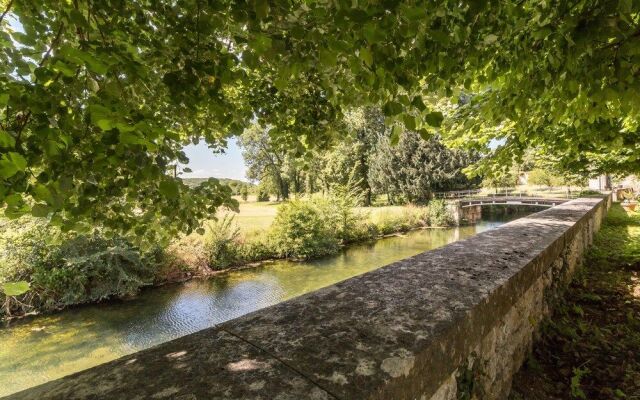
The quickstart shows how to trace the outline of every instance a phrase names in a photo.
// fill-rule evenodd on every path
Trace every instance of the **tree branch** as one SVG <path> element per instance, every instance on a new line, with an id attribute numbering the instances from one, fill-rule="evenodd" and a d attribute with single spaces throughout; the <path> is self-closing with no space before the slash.
<path id="1" fill-rule="evenodd" d="M 62 22 L 50 46 L 47 50 L 39 64 L 40 67 L 44 65 L 45 61 L 49 58 L 53 49 L 58 43 L 62 35 L 63 30 L 65 25 Z"/>
<path id="2" fill-rule="evenodd" d="M 10 0 L 6 8 L 0 17 L 0 24 L 3 21 L 5 16 L 7 15 L 11 8 L 14 0 Z"/>

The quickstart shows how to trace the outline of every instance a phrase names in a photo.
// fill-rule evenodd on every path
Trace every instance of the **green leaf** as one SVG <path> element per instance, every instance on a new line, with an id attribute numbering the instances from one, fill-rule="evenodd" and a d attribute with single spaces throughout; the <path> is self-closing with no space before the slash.
<path id="1" fill-rule="evenodd" d="M 394 125 L 392 129 L 391 135 L 390 138 L 390 144 L 393 146 L 397 145 L 399 141 L 401 135 L 403 131 L 402 127 L 399 125 Z"/>
<path id="2" fill-rule="evenodd" d="M 373 57 L 371 52 L 368 48 L 362 47 L 359 51 L 359 56 L 360 58 L 366 65 L 370 67 L 373 63 Z"/>
<path id="3" fill-rule="evenodd" d="M 53 69 L 59 72 L 68 77 L 72 77 L 75 76 L 75 69 L 67 64 L 60 60 L 57 60 L 53 65 Z"/>
<path id="4" fill-rule="evenodd" d="M 15 141 L 14 137 L 9 134 L 8 132 L 0 130 L 0 147 L 10 148 L 15 146 Z"/>
<path id="5" fill-rule="evenodd" d="M 618 5 L 618 10 L 622 13 L 631 13 L 633 4 L 632 3 L 633 0 L 619 0 Z"/>
<path id="6" fill-rule="evenodd" d="M 21 155 L 14 152 L 10 152 L 2 156 L 0 160 L 0 178 L 6 179 L 11 177 L 19 172 L 25 171 L 27 164 L 26 159 Z"/>
<path id="7" fill-rule="evenodd" d="M 319 53 L 319 59 L 322 64 L 326 67 L 334 67 L 337 63 L 337 54 L 327 49 L 322 49 Z"/>
<path id="8" fill-rule="evenodd" d="M 2 290 L 6 296 L 18 296 L 24 294 L 30 290 L 30 286 L 29 282 L 25 281 L 18 281 L 16 282 L 6 282 L 2 284 Z"/>
<path id="9" fill-rule="evenodd" d="M 47 205 L 43 204 L 36 204 L 32 206 L 31 210 L 31 214 L 35 217 L 39 217 L 44 218 L 42 217 L 47 217 L 50 211 L 50 209 Z"/>
<path id="10" fill-rule="evenodd" d="M 413 131 L 417 129 L 418 123 L 416 117 L 415 117 L 411 115 L 404 115 L 403 117 L 403 121 L 405 126 L 407 130 Z"/>
<path id="11" fill-rule="evenodd" d="M 403 108 L 401 104 L 397 102 L 391 101 L 389 102 L 388 102 L 384 105 L 383 110 L 385 116 L 393 116 L 398 114 L 402 112 Z"/>
<path id="12" fill-rule="evenodd" d="M 429 112 L 425 117 L 425 121 L 431 126 L 436 127 L 440 127 L 442 122 L 444 118 L 442 113 L 440 112 Z"/>
<path id="13" fill-rule="evenodd" d="M 484 37 L 484 43 L 488 45 L 496 42 L 498 38 L 499 37 L 494 34 L 489 34 Z"/>
<path id="14" fill-rule="evenodd" d="M 31 187 L 31 192 L 33 195 L 34 199 L 42 201 L 44 201 L 47 203 L 51 203 L 52 201 L 52 194 L 50 190 L 44 185 L 40 184 L 36 184 Z"/>
<path id="15" fill-rule="evenodd" d="M 111 130 L 115 125 L 116 121 L 114 119 L 110 110 L 103 106 L 98 104 L 89 105 L 89 109 L 91 117 L 91 121 L 95 124 L 101 129 L 105 131 Z"/>
<path id="16" fill-rule="evenodd" d="M 177 182 L 170 180 L 165 180 L 165 181 L 160 182 L 159 189 L 162 195 L 170 199 L 175 199 L 178 197 L 179 193 L 179 187 L 177 183 Z"/>
<path id="17" fill-rule="evenodd" d="M 426 107 L 421 96 L 415 96 L 413 99 L 411 104 L 415 107 L 420 111 L 424 111 L 426 108 Z"/>
<path id="18" fill-rule="evenodd" d="M 254 39 L 250 43 L 250 45 L 254 50 L 257 54 L 262 54 L 269 50 L 272 46 L 272 39 L 264 34 L 257 34 Z"/>
<path id="19" fill-rule="evenodd" d="M 264 19 L 268 16 L 269 10 L 269 5 L 267 1 L 268 0 L 255 0 L 255 5 L 254 10 L 255 8 L 256 15 L 260 20 Z"/>
<path id="20" fill-rule="evenodd" d="M 427 140 L 428 140 L 432 137 L 429 132 L 428 129 L 424 128 L 422 128 L 418 130 L 418 132 L 422 139 Z"/>

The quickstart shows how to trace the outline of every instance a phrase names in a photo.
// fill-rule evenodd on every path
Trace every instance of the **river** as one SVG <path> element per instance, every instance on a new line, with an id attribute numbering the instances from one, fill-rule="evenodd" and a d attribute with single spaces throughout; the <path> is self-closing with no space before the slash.
<path id="1" fill-rule="evenodd" d="M 71 308 L 61 312 L 19 321 L 0 329 L 0 396 L 5 395 L 67 375 L 214 325 L 375 269 L 393 262 L 473 235 L 500 225 L 506 221 L 526 214 L 521 212 L 507 216 L 491 216 L 475 225 L 454 228 L 421 230 L 348 248 L 338 255 L 306 262 L 278 261 L 262 267 L 231 272 L 208 279 L 195 279 L 184 283 L 143 290 L 135 299 Z"/>

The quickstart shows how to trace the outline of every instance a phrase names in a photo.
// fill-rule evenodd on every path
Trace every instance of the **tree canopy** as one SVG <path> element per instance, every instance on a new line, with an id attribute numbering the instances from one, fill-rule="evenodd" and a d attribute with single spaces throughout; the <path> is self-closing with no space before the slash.
<path id="1" fill-rule="evenodd" d="M 327 146 L 338 137 L 345 112 L 361 105 L 381 105 L 390 129 L 390 143 L 397 143 L 405 128 L 427 138 L 437 133 L 454 145 L 464 145 L 489 154 L 480 165 L 481 172 L 510 164 L 532 146 L 552 155 L 568 170 L 640 170 L 640 86 L 640 3 L 629 0 L 524 0 L 520 2 L 428 0 L 179 0 L 168 2 L 141 0 L 3 0 L 0 12 L 0 201 L 6 205 L 5 214 L 46 216 L 68 229 L 81 229 L 96 223 L 121 232 L 143 235 L 162 229 L 171 233 L 193 230 L 220 205 L 234 206 L 229 190 L 212 181 L 193 190 L 166 172 L 172 164 L 187 161 L 181 146 L 204 139 L 215 149 L 223 148 L 228 137 L 240 134 L 251 122 L 267 128 L 273 140 L 299 156 Z"/>

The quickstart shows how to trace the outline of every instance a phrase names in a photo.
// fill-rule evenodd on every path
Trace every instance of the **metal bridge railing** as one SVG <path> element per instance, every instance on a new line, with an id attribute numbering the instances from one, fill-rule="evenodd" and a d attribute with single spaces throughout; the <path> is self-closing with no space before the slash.
<path id="1" fill-rule="evenodd" d="M 569 190 L 565 187 L 553 187 L 551 188 L 519 190 L 512 188 L 501 188 L 488 190 L 484 189 L 473 189 L 456 191 L 440 192 L 435 192 L 434 197 L 438 199 L 456 199 L 467 198 L 490 197 L 524 197 L 557 198 L 564 198 L 569 199 L 579 197 L 582 190 L 580 187 L 575 190 Z"/>

